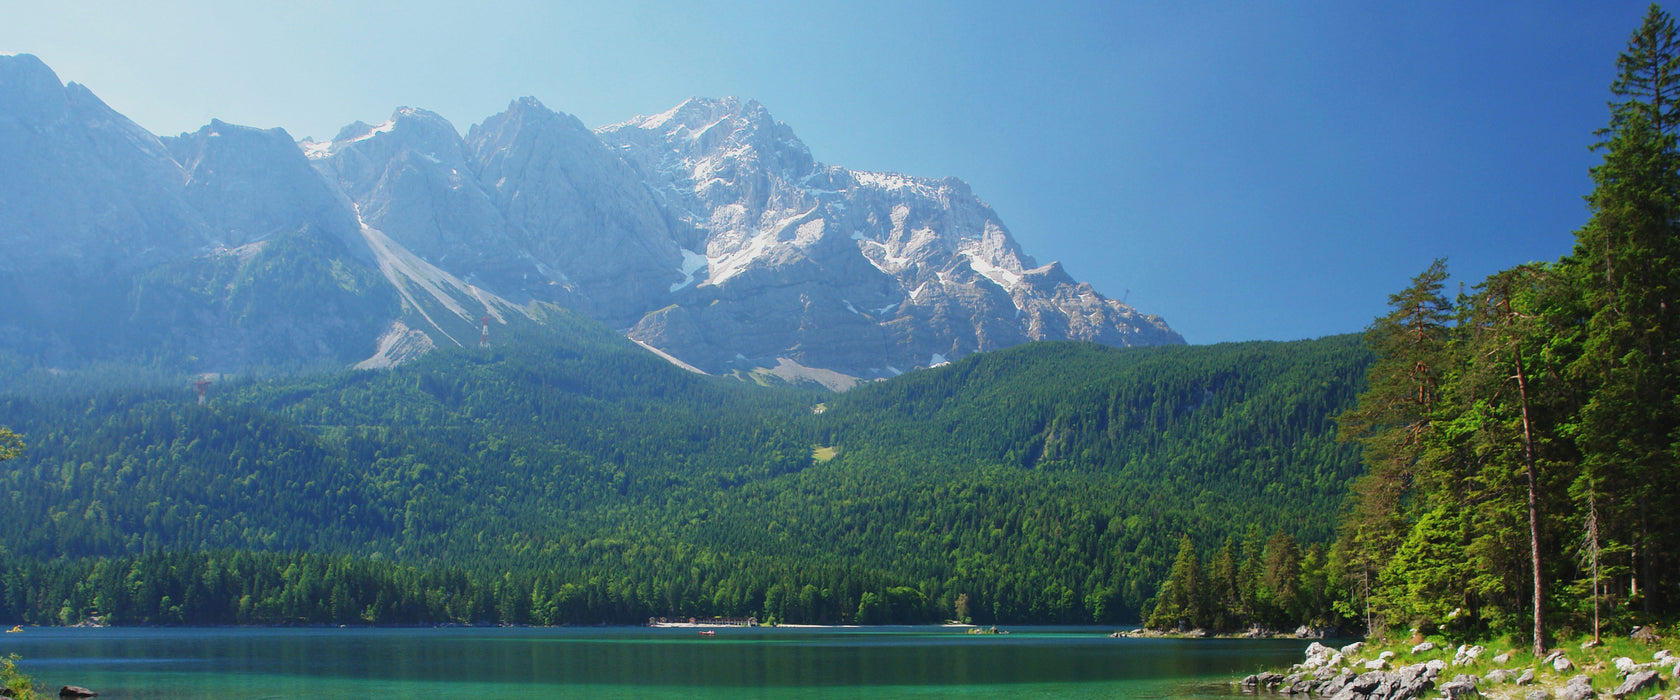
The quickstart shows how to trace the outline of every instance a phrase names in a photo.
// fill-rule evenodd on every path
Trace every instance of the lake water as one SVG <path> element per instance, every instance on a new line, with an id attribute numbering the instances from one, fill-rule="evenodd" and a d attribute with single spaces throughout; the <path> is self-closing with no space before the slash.
<path id="1" fill-rule="evenodd" d="M 1108 638 L 1109 628 L 1013 628 L 1008 635 L 969 635 L 959 628 L 893 627 L 858 629 L 720 629 L 710 638 L 692 629 L 606 628 L 280 629 L 258 628 L 172 629 L 36 629 L 0 636 L 0 655 L 19 653 L 23 668 L 49 696 L 62 685 L 81 685 L 102 693 L 100 697 L 186 700 L 430 698 L 767 698 L 1207 698 L 1232 696 L 1232 678 L 1298 661 L 1307 642 L 1295 640 L 1181 640 Z"/>

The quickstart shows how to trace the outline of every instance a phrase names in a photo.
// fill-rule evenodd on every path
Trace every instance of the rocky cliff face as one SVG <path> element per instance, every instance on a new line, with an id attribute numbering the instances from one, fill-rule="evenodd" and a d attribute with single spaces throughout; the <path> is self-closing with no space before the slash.
<path id="1" fill-rule="evenodd" d="M 115 266 L 129 271 L 205 248 L 210 242 L 210 229 L 186 200 L 181 185 L 185 175 L 159 139 L 110 108 L 80 84 L 62 84 L 55 73 L 32 55 L 0 56 L 0 169 L 0 244 L 7 254 L 0 258 L 0 272 L 27 273 L 67 260 Z"/>
<path id="2" fill-rule="evenodd" d="M 599 129 L 598 134 L 637 168 L 680 229 L 694 231 L 683 238 L 684 282 L 673 287 L 673 304 L 642 317 L 629 334 L 710 371 L 773 366 L 784 358 L 805 366 L 838 370 L 859 377 L 884 376 L 982 351 L 1043 339 L 1091 340 L 1114 345 L 1144 345 L 1183 342 L 1160 318 L 1144 315 L 1075 281 L 1056 264 L 1041 266 L 1021 251 L 995 213 L 956 178 L 938 180 L 852 170 L 816 163 L 803 143 L 756 102 L 692 99 L 667 112 Z"/>
<path id="3" fill-rule="evenodd" d="M 28 360 L 68 366 L 99 360 L 154 362 L 174 371 L 238 371 L 255 367 L 290 368 L 389 362 L 392 354 L 477 336 L 479 318 L 507 319 L 512 306 L 422 263 L 358 220 L 356 209 L 335 184 L 321 178 L 285 131 L 252 129 L 216 121 L 194 133 L 161 140 L 111 109 L 78 84 L 65 85 L 32 55 L 0 56 L 0 189 L 0 340 L 0 351 Z"/>
<path id="4" fill-rule="evenodd" d="M 881 377 L 983 351 L 1040 339 L 1084 339 L 1122 346 L 1182 342 L 1159 318 L 1144 315 L 1072 279 L 1056 264 L 1040 266 L 1020 249 L 996 215 L 961 182 L 855 171 L 818 163 L 792 131 L 755 102 L 693 99 L 664 113 L 590 131 L 575 119 L 525 97 L 458 138 L 453 127 L 434 114 L 405 108 L 381 125 L 352 124 L 331 142 L 302 144 L 317 168 L 356 202 L 365 220 L 441 269 L 514 298 L 557 301 L 601 319 L 637 340 L 707 372 L 828 370 L 859 378 Z"/>
<path id="5" fill-rule="evenodd" d="M 358 122 L 344 128 L 332 142 L 302 144 L 310 163 L 353 202 L 363 221 L 422 258 L 452 267 L 468 280 L 492 279 L 496 287 L 512 293 L 532 285 L 540 289 L 547 278 L 533 284 L 520 278 L 533 268 L 519 259 L 515 236 L 466 161 L 467 147 L 451 123 L 434 113 L 401 107 L 386 122 L 373 126 Z"/>
<path id="6" fill-rule="evenodd" d="M 664 113 L 594 130 L 527 97 L 461 135 L 451 123 L 425 110 L 401 108 L 382 124 L 353 123 L 328 142 L 294 143 L 282 129 L 260 130 L 215 121 L 196 132 L 159 140 L 29 56 L 0 56 L 0 292 L 13 302 L 0 319 L 0 348 L 28 356 L 67 359 L 144 354 L 189 357 L 210 368 L 321 363 L 388 365 L 434 346 L 472 343 L 482 317 L 501 322 L 533 316 L 517 304 L 551 301 L 582 311 L 687 365 L 712 373 L 768 371 L 841 385 L 1035 340 L 1078 339 L 1123 346 L 1183 342 L 1157 317 L 1145 315 L 1072 279 L 1055 263 L 1041 266 L 1019 248 L 995 213 L 961 182 L 857 171 L 819 163 L 792 131 L 755 102 L 692 99 Z"/>

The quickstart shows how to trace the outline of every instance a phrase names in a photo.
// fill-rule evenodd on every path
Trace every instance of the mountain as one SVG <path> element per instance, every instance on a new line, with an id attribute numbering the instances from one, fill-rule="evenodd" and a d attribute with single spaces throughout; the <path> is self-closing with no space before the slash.
<path id="1" fill-rule="evenodd" d="M 381 124 L 352 123 L 328 142 L 294 142 L 285 131 L 213 122 L 195 132 L 159 139 L 27 54 L 0 57 L 0 157 L 0 290 L 11 302 L 0 315 L 0 358 L 13 363 L 74 367 L 100 361 L 149 363 L 170 372 L 238 372 L 264 368 L 391 366 L 435 348 L 473 344 L 485 323 L 543 323 L 546 303 L 581 311 L 683 367 L 714 374 L 767 374 L 839 388 L 1030 341 L 1072 339 L 1122 346 L 1183 343 L 1168 326 L 1073 279 L 1056 263 L 1040 265 L 1018 247 L 997 215 L 962 182 L 857 171 L 815 162 L 806 145 L 755 101 L 691 99 L 666 112 L 594 130 L 527 97 L 461 133 L 432 111 L 402 107 Z"/>
<path id="2" fill-rule="evenodd" d="M 996 215 L 958 179 L 932 180 L 850 170 L 816 163 L 803 143 L 756 102 L 693 99 L 661 114 L 589 131 L 577 120 L 525 97 L 468 131 L 464 140 L 437 114 L 403 107 L 381 125 L 352 124 L 331 141 L 301 144 L 317 167 L 354 200 L 368 221 L 441 268 L 515 298 L 553 301 L 586 312 L 644 344 L 709 373 L 774 373 L 846 387 L 859 378 L 878 378 L 1032 340 L 1081 339 L 1122 346 L 1183 342 L 1164 322 L 1107 298 L 1068 276 L 1057 263 L 1041 266 L 1020 250 Z"/>
<path id="3" fill-rule="evenodd" d="M 682 242 L 684 280 L 673 288 L 673 304 L 642 317 L 629 335 L 710 371 L 777 364 L 785 360 L 862 377 L 890 376 L 913 367 L 930 366 L 973 353 L 1047 339 L 1091 340 L 1119 346 L 1183 343 L 1159 318 L 1141 314 L 1070 278 L 1057 263 L 1041 266 L 1021 251 L 996 214 L 956 178 L 937 180 L 851 170 L 818 163 L 789 127 L 773 120 L 760 103 L 693 98 L 666 112 L 602 128 L 597 132 L 641 172 L 674 221 L 695 232 Z"/>
<path id="4" fill-rule="evenodd" d="M 103 362 L 155 365 L 169 372 L 217 373 L 312 367 L 388 366 L 433 347 L 476 343 L 483 317 L 499 324 L 541 316 L 538 310 L 509 303 L 427 264 L 360 219 L 352 201 L 316 172 L 292 138 L 281 129 L 261 130 L 215 121 L 194 133 L 159 139 L 105 105 L 81 85 L 65 84 L 34 56 L 0 56 L 0 156 L 8 165 L 0 175 L 0 313 L 0 352 L 14 363 L 72 367 Z"/>
<path id="5" fill-rule="evenodd" d="M 108 344 L 111 326 L 120 322 L 125 279 L 142 269 L 203 250 L 212 244 L 213 232 L 186 200 L 182 170 L 157 138 L 117 113 L 79 84 L 63 85 L 53 71 L 31 55 L 0 56 L 0 172 L 0 299 L 0 350 L 25 351 L 28 355 L 53 361 L 78 355 L 78 350 Z"/>
<path id="6" fill-rule="evenodd" d="M 54 72 L 32 55 L 0 56 L 0 154 L 7 166 L 0 170 L 0 243 L 6 254 L 0 257 L 0 270 L 16 275 L 37 272 L 51 263 L 68 260 L 129 270 L 173 258 L 211 245 L 215 234 L 188 201 L 182 187 L 183 171 L 159 139 L 110 108 L 80 84 L 62 84 Z"/>

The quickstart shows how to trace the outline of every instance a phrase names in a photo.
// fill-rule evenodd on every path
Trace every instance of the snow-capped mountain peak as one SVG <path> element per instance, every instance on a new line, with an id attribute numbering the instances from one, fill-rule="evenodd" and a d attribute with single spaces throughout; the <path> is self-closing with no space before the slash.
<path id="1" fill-rule="evenodd" d="M 1057 265 L 1040 266 L 1018 247 L 999 218 L 961 180 L 853 170 L 817 163 L 794 133 L 755 101 L 692 98 L 667 111 L 603 127 L 595 132 L 640 172 L 670 215 L 694 233 L 685 241 L 677 304 L 646 315 L 629 334 L 708 370 L 774 365 L 779 359 L 866 376 L 887 367 L 916 366 L 930 356 L 952 357 L 1046 337 L 1082 337 L 1124 343 L 1183 342 L 1154 317 L 1119 314 L 1117 301 L 1099 300 L 1118 308 L 1103 318 L 1139 324 L 1137 329 L 1111 332 L 1084 307 L 1095 291 L 1066 292 L 1060 288 L 1074 284 Z M 695 327 L 717 326 L 729 312 L 718 307 L 743 304 L 794 329 L 772 335 L 733 325 L 728 341 L 696 339 Z M 848 327 L 866 323 L 844 342 L 812 342 L 803 330 L 820 326 Z M 859 352 L 859 341 L 875 349 Z M 1079 301 L 1078 312 L 1063 308 Z"/>
<path id="2" fill-rule="evenodd" d="M 997 214 L 960 179 L 855 170 L 818 162 L 793 130 L 753 100 L 694 98 L 661 112 L 593 130 L 527 96 L 461 134 L 449 121 L 427 110 L 403 107 L 377 123 L 354 122 L 327 141 L 294 141 L 283 131 L 212 122 L 196 132 L 159 140 L 28 55 L 0 57 L 0 149 L 9 159 L 0 176 L 0 209 L 0 289 L 60 289 L 16 303 L 26 319 L 60 314 L 58 298 L 75 293 L 124 299 L 140 288 L 145 303 L 88 303 L 89 320 L 125 304 L 148 323 L 195 317 L 192 343 L 219 346 L 223 358 L 253 357 L 263 342 L 287 348 L 287 362 L 313 357 L 354 357 L 380 367 L 433 347 L 468 343 L 481 316 L 514 319 L 514 305 L 550 300 L 594 317 L 667 356 L 705 372 L 768 372 L 801 378 L 882 377 L 1032 340 L 1070 338 L 1124 345 L 1183 342 L 1164 324 L 1073 280 L 1057 263 L 1041 265 L 1020 249 Z M 219 323 L 247 323 L 253 309 L 287 320 L 217 338 Z M 269 302 L 251 280 L 278 280 Z M 304 322 L 305 316 L 334 319 L 326 326 Z M 86 269 L 64 276 L 64 260 Z"/>

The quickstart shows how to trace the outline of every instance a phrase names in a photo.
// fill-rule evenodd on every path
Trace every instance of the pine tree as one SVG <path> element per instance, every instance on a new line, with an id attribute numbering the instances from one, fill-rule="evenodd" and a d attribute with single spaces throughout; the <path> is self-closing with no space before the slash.
<path id="1" fill-rule="evenodd" d="M 1610 543 L 1625 543 L 1634 549 L 1634 590 L 1649 586 L 1655 571 L 1674 570 L 1676 490 L 1666 472 L 1673 463 L 1680 411 L 1673 399 L 1680 391 L 1680 354 L 1672 347 L 1680 338 L 1680 225 L 1680 155 L 1676 151 L 1676 131 L 1680 129 L 1680 45 L 1673 20 L 1654 5 L 1618 60 L 1610 125 L 1600 133 L 1604 161 L 1591 172 L 1596 186 L 1587 199 L 1593 216 L 1577 234 L 1577 246 L 1568 264 L 1584 307 L 1582 350 L 1572 372 L 1589 398 L 1578 414 L 1576 433 L 1583 460 L 1582 478 L 1591 479 L 1608 497 L 1600 506 L 1600 531 Z"/>
<path id="2" fill-rule="evenodd" d="M 1266 543 L 1262 583 L 1269 596 L 1272 617 L 1274 622 L 1281 625 L 1300 620 L 1301 552 L 1294 538 L 1282 530 L 1277 530 Z"/>
<path id="3" fill-rule="evenodd" d="M 1181 537 L 1179 550 L 1172 565 L 1167 579 L 1160 587 L 1156 603 L 1146 622 L 1146 626 L 1153 629 L 1175 629 L 1185 625 L 1200 627 L 1207 625 L 1206 602 L 1207 592 L 1199 558 L 1193 541 L 1186 535 Z"/>
<path id="4" fill-rule="evenodd" d="M 1553 276 L 1547 267 L 1524 265 L 1491 275 L 1468 304 L 1466 346 L 1454 392 L 1461 430 L 1471 448 L 1463 484 L 1443 484 L 1442 489 L 1462 492 L 1474 501 L 1460 504 L 1473 509 L 1470 552 L 1482 574 L 1471 588 L 1511 610 L 1521 607 L 1507 593 L 1523 575 L 1521 561 L 1527 564 L 1532 651 L 1537 657 L 1545 654 L 1544 597 L 1545 570 L 1541 539 L 1542 464 L 1558 421 L 1556 408 L 1545 405 L 1565 392 L 1546 384 L 1545 377 L 1556 375 L 1545 361 L 1551 329 L 1547 327 L 1544 302 Z M 1526 530 L 1526 539 L 1515 535 L 1519 528 Z M 1567 460 L 1550 460 L 1559 466 Z"/>
<path id="5" fill-rule="evenodd" d="M 1441 377 L 1448 367 L 1453 306 L 1440 291 L 1448 275 L 1445 259 L 1437 259 L 1413 280 L 1408 288 L 1389 297 L 1390 313 L 1375 320 L 1365 334 L 1367 343 L 1378 358 L 1367 371 L 1367 388 L 1359 397 L 1357 407 L 1338 416 L 1341 439 L 1359 443 L 1368 472 L 1353 483 L 1347 508 L 1338 526 L 1339 559 L 1351 568 L 1343 574 L 1351 580 L 1371 581 L 1400 547 L 1408 528 L 1405 511 L 1415 474 L 1431 425 L 1430 414 L 1439 398 Z"/>
<path id="6" fill-rule="evenodd" d="M 1244 622 L 1238 614 L 1242 607 L 1241 590 L 1239 581 L 1240 569 L 1237 552 L 1238 544 L 1235 536 L 1230 536 L 1214 555 L 1208 568 L 1207 577 L 1210 593 L 1208 597 L 1213 619 L 1211 624 L 1215 629 L 1224 630 L 1236 629 Z"/>
<path id="7" fill-rule="evenodd" d="M 1617 60 L 1618 75 L 1611 85 L 1611 93 L 1621 100 L 1612 104 L 1612 123 L 1606 131 L 1613 132 L 1625 127 L 1628 119 L 1638 114 L 1660 134 L 1673 134 L 1680 125 L 1680 37 L 1673 20 L 1654 2 L 1649 8 L 1640 28 L 1630 38 L 1628 49 Z"/>

